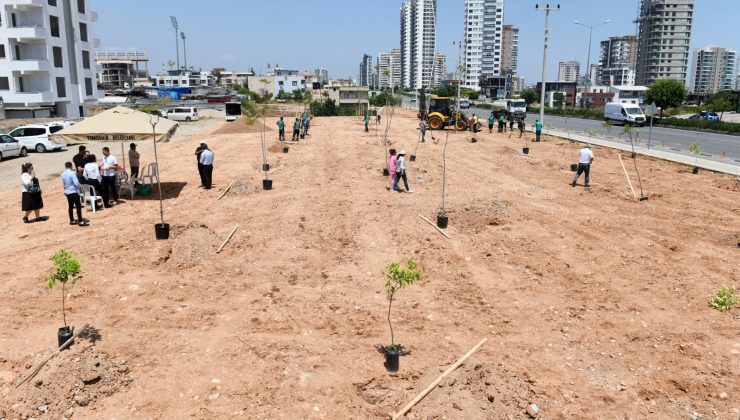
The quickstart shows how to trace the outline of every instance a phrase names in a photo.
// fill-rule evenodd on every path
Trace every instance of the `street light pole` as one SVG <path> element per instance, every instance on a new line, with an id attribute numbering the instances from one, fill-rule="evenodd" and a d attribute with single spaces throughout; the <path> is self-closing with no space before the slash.
<path id="1" fill-rule="evenodd" d="M 187 65 L 187 59 L 186 42 L 186 38 L 184 32 L 180 32 L 180 35 L 183 42 L 184 62 L 184 66 L 187 71 L 188 66 Z"/>
<path id="2" fill-rule="evenodd" d="M 544 123 L 545 94 L 546 86 L 546 67 L 547 51 L 549 39 L 549 26 L 548 28 L 549 15 L 551 11 L 560 11 L 560 5 L 558 4 L 556 8 L 551 7 L 547 3 L 544 8 L 540 9 L 538 4 L 535 5 L 536 10 L 543 10 L 545 14 L 544 39 L 543 50 L 542 73 L 540 103 L 540 115 L 539 119 L 540 123 Z"/>
<path id="3" fill-rule="evenodd" d="M 584 26 L 589 28 L 589 37 L 588 50 L 587 63 L 586 72 L 587 70 L 586 79 L 586 88 L 588 89 L 592 81 L 591 79 L 590 62 L 592 42 L 592 34 L 593 28 L 604 25 L 611 21 L 608 19 L 603 22 L 596 25 L 590 25 L 582 23 L 578 21 L 574 21 L 573 23 L 579 25 Z"/>
<path id="4" fill-rule="evenodd" d="M 179 53 L 179 45 L 178 30 L 179 28 L 177 20 L 175 16 L 171 16 L 171 23 L 173 28 L 175 32 L 176 46 L 176 58 L 178 73 L 178 75 L 180 70 Z"/>

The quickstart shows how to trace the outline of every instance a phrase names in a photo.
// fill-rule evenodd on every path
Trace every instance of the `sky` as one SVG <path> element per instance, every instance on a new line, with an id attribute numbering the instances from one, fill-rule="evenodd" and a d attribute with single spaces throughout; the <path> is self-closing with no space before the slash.
<path id="1" fill-rule="evenodd" d="M 309 2 L 298 0 L 222 0 L 216 3 L 190 0 L 91 0 L 92 9 L 99 14 L 99 21 L 92 27 L 93 36 L 101 40 L 100 51 L 144 51 L 150 56 L 149 71 L 153 74 L 161 71 L 169 60 L 176 61 L 175 32 L 171 25 L 170 16 L 176 16 L 182 32 L 186 34 L 188 66 L 208 70 L 217 67 L 243 71 L 252 68 L 263 73 L 269 65 L 298 70 L 328 69 L 330 78 L 356 78 L 363 53 L 376 58 L 378 54 L 399 47 L 399 11 L 402 0 L 316 0 Z M 593 25 L 609 20 L 608 24 L 594 28 L 590 63 L 598 62 L 599 42 L 611 36 L 636 34 L 636 27 L 632 22 L 637 14 L 639 0 L 561 0 L 560 11 L 550 14 L 551 38 L 547 63 L 549 80 L 557 78 L 557 62 L 575 59 L 581 61 L 581 72 L 585 71 L 588 52 L 588 28 L 574 24 L 574 20 Z M 691 43 L 692 49 L 714 44 L 740 51 L 740 29 L 736 20 L 740 13 L 740 0 L 695 0 L 695 12 Z M 504 23 L 519 27 L 519 74 L 535 84 L 541 76 L 544 24 L 544 13 L 535 11 L 536 0 L 505 0 Z M 458 59 L 458 51 L 453 42 L 463 37 L 464 0 L 438 0 L 437 50 L 447 56 L 448 70 L 453 71 Z M 180 40 L 180 61 L 185 63 Z"/>

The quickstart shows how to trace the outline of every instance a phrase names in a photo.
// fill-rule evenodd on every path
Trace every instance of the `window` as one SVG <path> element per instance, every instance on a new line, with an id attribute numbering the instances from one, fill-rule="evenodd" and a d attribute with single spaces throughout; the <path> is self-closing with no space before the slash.
<path id="1" fill-rule="evenodd" d="M 79 13 L 85 13 L 85 0 L 77 0 L 78 9 Z"/>
<path id="2" fill-rule="evenodd" d="M 88 96 L 92 96 L 93 94 L 93 88 L 92 79 L 90 78 L 85 78 L 85 87 L 86 95 Z"/>
<path id="3" fill-rule="evenodd" d="M 90 69 L 90 55 L 89 51 L 82 50 L 82 56 L 83 68 L 86 69 Z"/>
<path id="4" fill-rule="evenodd" d="M 48 5 L 51 6 L 57 6 L 57 0 L 48 0 Z"/>
<path id="5" fill-rule="evenodd" d="M 0 44 L 0 58 L 6 58 L 5 47 L 3 44 Z"/>
<path id="6" fill-rule="evenodd" d="M 49 20 L 50 18 L 50 29 L 52 37 L 60 37 L 59 22 L 59 17 L 50 15 Z"/>
<path id="7" fill-rule="evenodd" d="M 88 41 L 87 24 L 83 23 L 80 23 L 79 26 L 80 35 L 80 39 L 82 42 L 86 42 Z"/>
<path id="8" fill-rule="evenodd" d="M 60 68 L 63 67 L 63 61 L 62 48 L 60 47 L 53 47 L 53 57 L 54 67 Z"/>
<path id="9" fill-rule="evenodd" d="M 65 81 L 63 77 L 57 77 L 56 80 L 57 93 L 58 97 L 66 97 L 66 92 Z"/>
<path id="10" fill-rule="evenodd" d="M 9 78 L 7 77 L 0 77 L 0 90 L 9 90 Z"/>
<path id="11" fill-rule="evenodd" d="M 56 126 L 50 126 L 49 129 L 49 133 L 52 134 L 56 133 L 56 132 L 60 131 L 65 127 L 58 125 L 54 125 Z"/>

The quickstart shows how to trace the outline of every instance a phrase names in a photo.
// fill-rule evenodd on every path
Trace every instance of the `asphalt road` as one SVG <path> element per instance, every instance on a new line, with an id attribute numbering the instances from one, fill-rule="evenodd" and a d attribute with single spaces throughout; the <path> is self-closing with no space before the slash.
<path id="1" fill-rule="evenodd" d="M 650 141 L 650 145 L 664 150 L 687 154 L 689 153 L 689 145 L 696 140 L 703 149 L 703 157 L 740 165 L 740 136 L 717 134 L 661 127 L 653 127 Z M 620 140 L 619 135 L 622 131 L 622 126 L 613 126 L 609 132 L 603 125 L 603 121 L 545 115 L 544 124 L 551 124 L 553 129 L 568 130 L 582 134 L 589 130 L 593 130 L 595 136 L 616 140 Z M 490 110 L 472 107 L 463 111 L 471 115 L 476 113 L 484 124 Z M 635 127 L 639 134 L 640 142 L 645 146 L 648 142 L 649 127 Z M 538 117 L 538 114 L 528 114 L 526 119 L 527 129 L 531 131 L 531 126 Z M 410 106 L 410 97 L 403 96 L 403 105 Z M 620 139 L 625 142 L 625 135 Z"/>

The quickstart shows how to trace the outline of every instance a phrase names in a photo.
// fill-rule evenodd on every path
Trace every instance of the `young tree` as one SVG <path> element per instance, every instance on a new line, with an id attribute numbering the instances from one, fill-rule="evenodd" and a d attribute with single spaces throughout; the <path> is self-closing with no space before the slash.
<path id="1" fill-rule="evenodd" d="M 655 102 L 656 105 L 661 108 L 661 118 L 663 109 L 671 107 L 678 107 L 683 103 L 687 96 L 687 90 L 683 82 L 677 80 L 665 79 L 655 81 L 648 89 L 645 94 L 645 103 L 650 103 Z"/>
<path id="2" fill-rule="evenodd" d="M 562 108 L 564 104 L 565 98 L 565 94 L 562 92 L 555 92 L 553 98 L 553 103 L 556 108 Z"/>
<path id="3" fill-rule="evenodd" d="M 723 97 L 718 97 L 708 104 L 709 110 L 720 113 L 720 121 L 722 121 L 723 115 L 725 111 L 730 111 L 734 110 L 732 102 Z"/>
<path id="4" fill-rule="evenodd" d="M 391 318 L 391 309 L 394 296 L 397 291 L 413 284 L 421 279 L 422 275 L 416 264 L 412 259 L 408 259 L 406 263 L 406 267 L 402 267 L 401 263 L 395 262 L 388 265 L 383 269 L 382 273 L 386 278 L 385 290 L 389 301 L 388 315 L 387 317 L 391 334 L 391 344 L 385 347 L 389 350 L 394 351 L 399 347 L 395 344 Z"/>
<path id="5" fill-rule="evenodd" d="M 62 283 L 62 300 L 63 318 L 64 326 L 66 327 L 65 299 L 66 295 L 65 286 L 67 282 L 71 280 L 72 284 L 74 285 L 78 279 L 79 274 L 81 270 L 81 264 L 76 258 L 75 254 L 69 251 L 61 250 L 51 258 L 55 271 L 56 272 L 44 279 L 49 289 L 52 289 L 58 283 Z"/>

